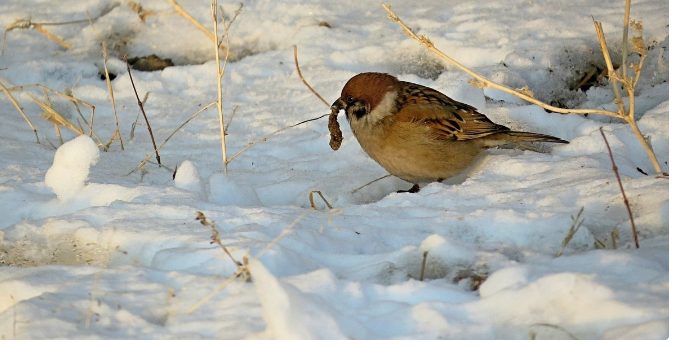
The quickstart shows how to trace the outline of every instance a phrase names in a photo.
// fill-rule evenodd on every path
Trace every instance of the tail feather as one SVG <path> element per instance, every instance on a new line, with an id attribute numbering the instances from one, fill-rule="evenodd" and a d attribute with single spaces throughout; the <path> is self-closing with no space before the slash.
<path id="1" fill-rule="evenodd" d="M 508 137 L 507 140 L 513 142 L 544 142 L 559 143 L 568 144 L 569 142 L 565 140 L 553 136 L 542 134 L 533 133 L 525 132 L 512 131 L 505 133 Z"/>
<path id="2" fill-rule="evenodd" d="M 568 144 L 568 141 L 549 135 L 526 132 L 514 131 L 509 131 L 491 135 L 484 138 L 486 146 L 490 147 L 502 145 L 508 143 L 531 142 L 544 142 Z"/>

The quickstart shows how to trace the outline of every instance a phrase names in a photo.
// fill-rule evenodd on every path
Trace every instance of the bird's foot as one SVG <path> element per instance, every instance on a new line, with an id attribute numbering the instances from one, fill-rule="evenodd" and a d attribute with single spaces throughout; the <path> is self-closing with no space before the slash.
<path id="1" fill-rule="evenodd" d="M 402 190 L 396 191 L 399 193 L 416 193 L 420 191 L 420 188 L 418 184 L 414 184 L 412 188 L 408 190 Z"/>

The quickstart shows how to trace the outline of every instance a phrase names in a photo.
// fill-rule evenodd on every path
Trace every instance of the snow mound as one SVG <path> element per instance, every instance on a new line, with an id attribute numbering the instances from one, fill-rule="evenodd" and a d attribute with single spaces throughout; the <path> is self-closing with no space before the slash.
<path id="1" fill-rule="evenodd" d="M 53 163 L 45 175 L 45 184 L 51 188 L 56 194 L 59 200 L 64 202 L 69 200 L 74 197 L 84 188 L 84 184 L 88 177 L 90 168 L 98 162 L 100 154 L 99 149 L 92 139 L 84 135 L 78 137 L 62 145 L 56 152 Z"/>

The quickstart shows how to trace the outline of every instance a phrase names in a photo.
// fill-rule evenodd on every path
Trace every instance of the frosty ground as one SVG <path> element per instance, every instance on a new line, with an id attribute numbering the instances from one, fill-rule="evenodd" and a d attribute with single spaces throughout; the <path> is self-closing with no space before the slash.
<path id="1" fill-rule="evenodd" d="M 550 113 L 492 89 L 481 90 L 467 83 L 469 78 L 402 33 L 376 1 L 243 1 L 243 10 L 230 29 L 232 55 L 223 80 L 226 117 L 238 106 L 227 134 L 229 156 L 275 130 L 330 112 L 303 84 L 294 66 L 293 45 L 297 45 L 302 74 L 329 103 L 336 99 L 347 79 L 360 72 L 380 71 L 435 88 L 460 101 L 474 105 L 494 121 L 518 129 L 566 138 L 571 144 L 539 146 L 540 152 L 492 148 L 479 168 L 458 182 L 428 184 L 418 194 L 394 193 L 411 185 L 392 176 L 351 191 L 387 173 L 364 154 L 340 115 L 345 141 L 337 152 L 330 150 L 326 118 L 288 129 L 244 151 L 223 171 L 217 113 L 213 107 L 191 120 L 160 151 L 162 163 L 178 172 L 149 163 L 130 174 L 153 149 L 142 115 L 132 130 L 140 111 L 121 55 L 169 57 L 176 66 L 153 72 L 132 71 L 140 98 L 149 93 L 145 109 L 159 144 L 200 108 L 217 99 L 213 44 L 206 35 L 179 15 L 149 15 L 143 21 L 128 1 L 95 0 L 68 5 L 56 1 L 26 0 L 0 3 L 0 28 L 24 18 L 40 24 L 91 19 L 96 30 L 87 22 L 45 27 L 73 46 L 70 50 L 34 30 L 10 30 L 0 60 L 0 81 L 8 87 L 39 83 L 95 106 L 94 131 L 106 143 L 116 130 L 109 93 L 104 78 L 100 37 L 105 41 L 124 151 L 116 138 L 106 152 L 93 140 L 62 127 L 63 146 L 31 96 L 44 101 L 42 90 L 34 87 L 11 92 L 36 128 L 41 143 L 4 92 L 0 101 L 0 339 L 255 339 L 259 338 L 368 339 L 549 339 L 668 339 L 669 180 L 659 176 L 628 125 L 605 116 Z M 570 90 L 592 66 L 605 67 L 590 15 L 602 23 L 615 62 L 619 60 L 624 4 L 614 1 L 471 1 L 392 1 L 392 9 L 414 30 L 429 37 L 441 50 L 482 75 L 513 88 L 528 86 L 541 100 L 565 107 L 616 109 L 612 88 L 604 83 L 582 90 Z M 649 140 L 664 171 L 669 172 L 668 2 L 649 0 L 632 2 L 631 17 L 643 21 L 648 52 L 635 98 L 638 125 Z M 238 269 L 219 245 L 210 243 L 211 229 L 195 220 L 198 210 L 215 223 L 222 242 L 238 262 L 248 258 L 252 281 L 227 280 Z M 634 216 L 641 248 L 635 249 L 630 222 L 599 127 L 606 131 Z M 209 0 L 183 0 L 178 2 L 205 27 L 212 28 Z M 77 109 L 67 99 L 50 94 L 53 107 L 77 124 Z M 175 10 L 167 0 L 141 1 L 144 10 L 159 13 Z M 563 241 L 582 207 L 582 225 L 559 257 Z M 316 211 L 309 203 L 309 192 L 320 190 L 333 207 L 330 211 L 315 194 Z M 239 3 L 220 3 L 231 20 Z M 423 282 L 420 278 L 423 256 L 427 250 Z M 79 107 L 88 120 L 89 108 Z"/>

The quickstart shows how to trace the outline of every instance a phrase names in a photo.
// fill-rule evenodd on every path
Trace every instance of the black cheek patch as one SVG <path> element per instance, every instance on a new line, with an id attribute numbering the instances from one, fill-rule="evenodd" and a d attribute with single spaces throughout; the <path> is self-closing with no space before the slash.
<path id="1" fill-rule="evenodd" d="M 368 110 L 366 106 L 366 105 L 363 104 L 358 102 L 356 103 L 351 105 L 347 107 L 346 112 L 351 116 L 348 118 L 354 117 L 357 119 L 359 119 L 363 117 L 368 114 Z"/>

